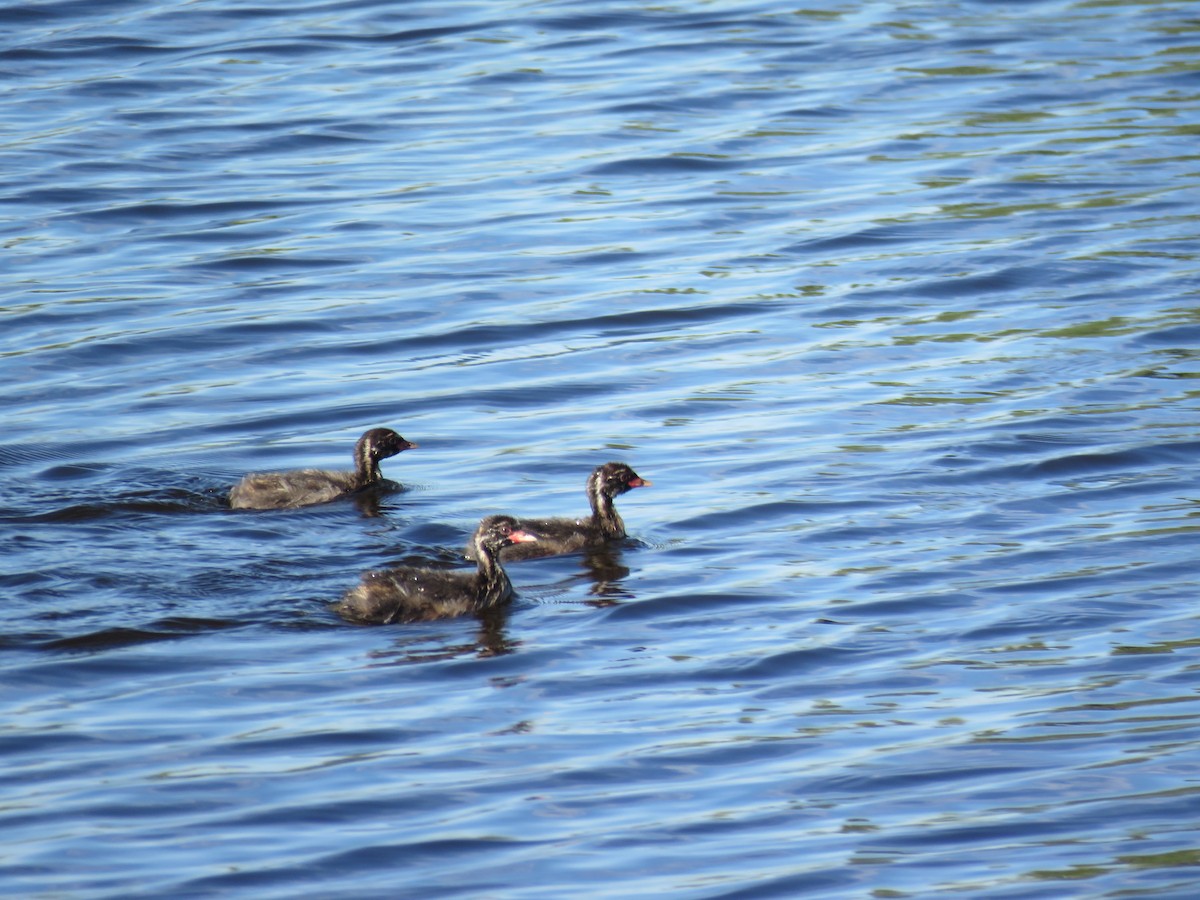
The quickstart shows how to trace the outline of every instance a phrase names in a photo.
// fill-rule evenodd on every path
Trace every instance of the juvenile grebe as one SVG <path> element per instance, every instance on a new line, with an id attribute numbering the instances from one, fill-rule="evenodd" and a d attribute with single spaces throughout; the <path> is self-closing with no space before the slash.
<path id="1" fill-rule="evenodd" d="M 618 462 L 609 462 L 596 468 L 587 478 L 586 491 L 592 511 L 591 517 L 579 519 L 559 518 L 537 519 L 521 518 L 521 526 L 534 532 L 539 538 L 535 544 L 518 544 L 503 548 L 501 558 L 507 561 L 571 553 L 627 537 L 624 522 L 614 506 L 614 498 L 634 488 L 650 486 L 651 482 L 642 478 L 628 465 Z M 467 546 L 466 555 L 474 559 L 473 547 Z"/>
<path id="2" fill-rule="evenodd" d="M 476 571 L 471 572 L 409 567 L 394 568 L 365 573 L 359 585 L 351 589 L 333 608 L 342 617 L 359 623 L 384 624 L 423 621 L 478 613 L 506 602 L 513 596 L 511 584 L 497 557 L 501 548 L 519 543 L 538 541 L 539 537 L 522 529 L 515 520 L 507 516 L 492 516 L 482 520 L 471 542 L 478 562 Z"/>
<path id="3" fill-rule="evenodd" d="M 394 489 L 399 486 L 383 478 L 380 469 L 380 461 L 417 446 L 388 428 L 373 428 L 364 433 L 356 443 L 354 451 L 355 471 L 336 471 L 309 469 L 286 472 L 248 474 L 231 491 L 229 497 L 231 507 L 237 509 L 289 509 L 327 502 L 369 488 Z"/>

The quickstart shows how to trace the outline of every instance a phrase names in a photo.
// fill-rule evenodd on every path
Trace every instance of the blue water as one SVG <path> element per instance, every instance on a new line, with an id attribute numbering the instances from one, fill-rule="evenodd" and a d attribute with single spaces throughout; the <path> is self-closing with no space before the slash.
<path id="1" fill-rule="evenodd" d="M 747 2 L 159 3 L 77 0 L 0 7 L 0 383 L 4 428 L 0 441 L 0 893 L 27 898 L 173 897 L 1192 898 L 1200 891 L 1200 619 L 1195 547 L 1200 524 L 1199 14 L 1193 2 Z M 451 564 L 484 514 L 579 515 L 587 472 L 615 458 L 655 483 L 618 501 L 632 538 L 606 555 L 513 563 L 517 599 L 502 617 L 371 628 L 345 624 L 328 607 L 367 570 L 404 561 Z M 247 471 L 347 464 L 355 437 L 370 426 L 391 426 L 421 446 L 383 464 L 404 489 L 371 511 L 347 502 L 288 512 L 229 511 L 227 489 Z"/>

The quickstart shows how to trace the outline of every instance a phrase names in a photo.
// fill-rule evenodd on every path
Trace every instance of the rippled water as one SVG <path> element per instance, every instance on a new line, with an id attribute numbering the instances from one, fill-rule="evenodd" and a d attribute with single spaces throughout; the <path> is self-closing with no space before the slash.
<path id="1" fill-rule="evenodd" d="M 0 890 L 11 896 L 500 897 L 1194 897 L 1199 890 L 1200 699 L 1196 693 L 1200 286 L 1197 276 L 1200 15 L 1189 1 L 761 3 L 144 3 L 11 3 L 0 10 L 0 232 L 2 236 L 0 510 L 3 544 Z M 633 539 L 609 553 L 512 564 L 519 599 L 499 619 L 371 628 L 344 624 L 327 607 L 367 569 L 407 560 L 452 561 L 483 514 L 576 515 L 588 470 L 609 458 L 625 460 L 655 484 L 619 501 Z M 347 503 L 287 512 L 231 512 L 223 498 L 244 471 L 347 463 L 355 437 L 382 424 L 421 444 L 383 467 L 406 487 L 372 511 Z"/>

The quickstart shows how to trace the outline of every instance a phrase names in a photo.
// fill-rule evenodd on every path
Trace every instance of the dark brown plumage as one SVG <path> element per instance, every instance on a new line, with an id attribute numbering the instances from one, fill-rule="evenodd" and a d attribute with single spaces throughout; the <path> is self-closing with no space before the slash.
<path id="1" fill-rule="evenodd" d="M 400 567 L 365 573 L 360 584 L 346 593 L 341 601 L 334 605 L 334 612 L 351 621 L 370 624 L 385 624 L 423 621 L 479 613 L 509 601 L 512 596 L 512 586 L 497 557 L 501 547 L 535 541 L 539 538 L 520 527 L 514 519 L 506 516 L 490 516 L 481 522 L 471 542 L 478 562 L 475 572 L 437 570 L 428 568 Z"/>
<path id="2" fill-rule="evenodd" d="M 538 535 L 537 543 L 509 545 L 500 552 L 501 559 L 508 561 L 572 553 L 626 537 L 625 525 L 614 505 L 614 498 L 634 488 L 650 486 L 651 482 L 642 478 L 628 465 L 620 462 L 609 462 L 596 468 L 587 478 L 586 491 L 592 512 L 590 517 L 581 519 L 559 518 L 530 519 L 522 517 L 520 525 Z M 474 558 L 473 547 L 468 546 L 466 553 L 469 558 Z"/>
<path id="3" fill-rule="evenodd" d="M 367 488 L 395 489 L 399 486 L 383 478 L 380 469 L 380 461 L 417 446 L 389 428 L 374 428 L 364 433 L 356 443 L 354 453 L 354 471 L 337 471 L 308 469 L 286 472 L 249 474 L 233 487 L 228 497 L 233 509 L 288 509 L 323 503 L 356 493 Z"/>

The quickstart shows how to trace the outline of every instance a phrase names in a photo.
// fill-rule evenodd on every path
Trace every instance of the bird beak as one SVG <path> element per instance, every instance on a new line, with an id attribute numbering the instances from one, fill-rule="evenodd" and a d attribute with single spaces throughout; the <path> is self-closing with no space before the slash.
<path id="1" fill-rule="evenodd" d="M 405 450 L 419 448 L 419 444 L 405 440 L 402 440 L 402 445 L 401 450 Z"/>
<path id="2" fill-rule="evenodd" d="M 537 536 L 529 532 L 518 530 L 514 530 L 509 535 L 509 540 L 514 543 L 527 542 L 534 542 L 538 540 Z"/>
<path id="3" fill-rule="evenodd" d="M 652 485 L 651 481 L 636 476 L 627 483 L 629 488 L 647 487 Z"/>

